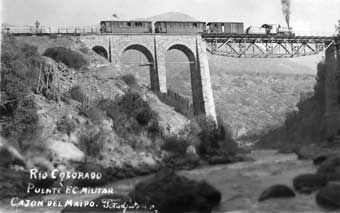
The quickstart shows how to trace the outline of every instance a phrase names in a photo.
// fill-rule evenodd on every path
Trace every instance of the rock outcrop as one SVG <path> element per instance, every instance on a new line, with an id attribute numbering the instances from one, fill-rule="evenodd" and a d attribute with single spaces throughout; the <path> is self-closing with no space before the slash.
<path id="1" fill-rule="evenodd" d="M 293 190 L 289 187 L 285 185 L 279 184 L 271 186 L 263 191 L 259 197 L 258 201 L 262 201 L 273 198 L 284 198 L 295 197 L 295 194 Z"/>
<path id="2" fill-rule="evenodd" d="M 313 192 L 326 185 L 327 184 L 327 180 L 325 176 L 318 174 L 304 174 L 296 176 L 293 180 L 293 185 L 295 190 L 301 193 L 309 194 Z"/>
<path id="3" fill-rule="evenodd" d="M 196 212 L 210 212 L 215 206 L 219 204 L 222 195 L 219 191 L 206 182 L 199 182 L 188 179 L 188 178 L 176 175 L 172 170 L 164 170 L 149 179 L 136 185 L 134 189 L 129 195 L 139 203 L 147 205 L 154 205 L 157 210 L 162 213 L 167 212 L 171 213 L 176 212 L 178 213 L 195 211 Z"/>

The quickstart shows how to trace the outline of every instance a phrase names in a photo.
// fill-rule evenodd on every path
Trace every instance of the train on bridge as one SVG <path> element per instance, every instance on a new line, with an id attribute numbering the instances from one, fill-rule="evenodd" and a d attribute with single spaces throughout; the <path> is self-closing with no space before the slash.
<path id="1" fill-rule="evenodd" d="M 25 34 L 29 35 L 36 34 L 40 35 L 49 34 L 103 34 L 181 34 L 210 34 L 243 35 L 256 35 L 285 36 L 291 37 L 295 36 L 291 28 L 286 28 L 279 25 L 265 24 L 259 27 L 255 27 L 251 26 L 245 29 L 244 28 L 244 23 L 240 22 L 212 22 L 188 21 L 157 21 L 153 23 L 150 21 L 100 21 L 99 25 L 95 27 L 84 27 L 64 28 L 42 27 L 37 28 L 33 27 L 6 27 L 2 29 L 2 33 L 19 34 Z"/>
<path id="2" fill-rule="evenodd" d="M 264 24 L 260 27 L 256 27 L 250 26 L 245 31 L 243 22 L 212 22 L 186 21 L 156 21 L 153 26 L 152 21 L 100 21 L 100 33 L 149 33 L 172 34 L 192 34 L 207 33 L 240 34 L 269 35 L 273 36 L 277 35 L 290 37 L 295 36 L 291 28 L 286 28 L 279 25 L 268 24 Z"/>

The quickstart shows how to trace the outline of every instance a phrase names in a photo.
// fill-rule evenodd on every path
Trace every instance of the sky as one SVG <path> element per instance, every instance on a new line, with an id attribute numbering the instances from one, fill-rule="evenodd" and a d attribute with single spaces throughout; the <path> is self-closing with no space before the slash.
<path id="1" fill-rule="evenodd" d="M 166 12 L 182 12 L 202 21 L 227 21 L 244 22 L 245 26 L 259 26 L 264 23 L 285 25 L 284 16 L 282 13 L 281 0 L 1 0 L 2 13 L 2 22 L 19 26 L 28 25 L 34 25 L 35 20 L 39 20 L 42 26 L 56 27 L 67 26 L 85 26 L 97 24 L 102 20 L 112 19 L 112 14 L 116 14 L 122 19 L 130 19 L 154 16 Z M 335 25 L 340 18 L 340 0 L 291 0 L 291 25 L 295 31 L 304 31 L 314 33 L 327 34 L 335 32 Z"/>

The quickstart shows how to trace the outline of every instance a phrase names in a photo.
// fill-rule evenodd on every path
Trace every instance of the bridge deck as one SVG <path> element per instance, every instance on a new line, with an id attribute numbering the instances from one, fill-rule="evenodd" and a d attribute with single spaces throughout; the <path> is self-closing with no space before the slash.
<path id="1" fill-rule="evenodd" d="M 237 34 L 217 33 L 202 33 L 201 36 L 206 40 L 216 40 L 216 39 L 220 41 L 231 39 L 238 40 L 251 40 L 272 41 L 276 42 L 281 41 L 299 41 L 297 42 L 305 41 L 309 41 L 313 40 L 313 41 L 322 43 L 327 42 L 332 42 L 337 37 L 329 36 L 289 36 L 279 35 L 251 34 Z"/>

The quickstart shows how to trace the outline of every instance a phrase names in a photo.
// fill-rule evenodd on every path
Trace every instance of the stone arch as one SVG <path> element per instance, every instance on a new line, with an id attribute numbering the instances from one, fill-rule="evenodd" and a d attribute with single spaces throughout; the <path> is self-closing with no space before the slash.
<path id="1" fill-rule="evenodd" d="M 174 44 L 167 49 L 167 51 L 175 49 L 181 51 L 185 54 L 189 61 L 190 65 L 190 75 L 191 81 L 192 97 L 194 114 L 198 115 L 199 114 L 203 114 L 206 112 L 205 111 L 202 86 L 202 78 L 201 78 L 199 57 L 196 57 L 195 54 L 196 51 L 192 50 L 188 47 L 186 45 L 180 44 Z"/>
<path id="2" fill-rule="evenodd" d="M 157 70 L 154 57 L 152 53 L 148 48 L 143 45 L 139 44 L 133 44 L 126 47 L 121 54 L 122 56 L 126 51 L 130 50 L 134 50 L 138 51 L 143 54 L 146 58 L 148 62 L 147 66 L 149 66 L 150 75 L 150 79 L 151 89 L 155 91 L 158 91 L 159 89 L 159 84 L 158 79 Z"/>
<path id="3" fill-rule="evenodd" d="M 94 46 L 92 49 L 93 51 L 97 53 L 97 54 L 102 56 L 103 57 L 107 59 L 109 59 L 107 50 L 102 46 Z"/>

